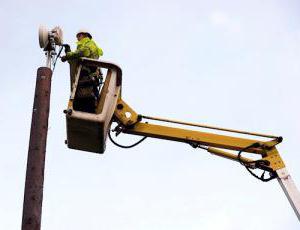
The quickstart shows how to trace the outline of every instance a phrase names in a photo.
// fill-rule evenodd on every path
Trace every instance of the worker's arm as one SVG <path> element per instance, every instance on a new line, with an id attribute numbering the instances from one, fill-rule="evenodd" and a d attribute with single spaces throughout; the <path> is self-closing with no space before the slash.
<path id="1" fill-rule="evenodd" d="M 91 52 L 90 48 L 87 46 L 82 46 L 76 49 L 76 50 L 72 52 L 68 52 L 66 55 L 66 60 L 78 59 L 78 58 L 82 57 L 86 57 L 90 56 Z"/>

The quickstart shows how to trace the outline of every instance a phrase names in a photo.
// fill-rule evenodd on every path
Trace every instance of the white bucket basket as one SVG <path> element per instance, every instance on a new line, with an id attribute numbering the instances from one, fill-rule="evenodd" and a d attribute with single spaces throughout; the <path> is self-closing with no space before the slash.
<path id="1" fill-rule="evenodd" d="M 66 115 L 67 135 L 67 144 L 69 148 L 91 152 L 102 153 L 105 151 L 105 146 L 107 134 L 109 130 L 112 118 L 116 107 L 117 101 L 121 95 L 122 72 L 120 67 L 112 63 L 85 58 L 82 58 L 76 65 L 76 71 L 71 72 L 71 77 L 74 81 L 71 80 L 72 88 L 67 110 L 65 110 Z M 91 113 L 74 110 L 73 105 L 78 84 L 80 73 L 82 66 L 92 66 L 99 67 L 103 69 L 107 69 L 107 73 L 104 84 L 101 90 L 99 100 L 97 104 L 95 113 Z"/>

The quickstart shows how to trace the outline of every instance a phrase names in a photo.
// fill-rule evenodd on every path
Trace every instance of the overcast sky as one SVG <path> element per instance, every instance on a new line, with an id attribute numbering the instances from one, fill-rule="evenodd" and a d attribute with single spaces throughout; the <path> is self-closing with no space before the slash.
<path id="1" fill-rule="evenodd" d="M 190 0 L 182 1 L 139 1 L 135 0 L 113 1 L 33 1 L 12 0 L 1 3 L 0 12 L 2 54 L 0 58 L 2 81 L 0 85 L 1 111 L 0 119 L 2 151 L 0 158 L 0 229 L 20 229 L 31 116 L 37 68 L 45 63 L 44 55 L 38 44 L 38 25 L 43 24 L 50 28 L 59 25 L 63 28 L 66 42 L 75 47 L 75 32 L 83 27 L 89 29 L 104 52 L 103 59 L 118 63 L 123 71 L 122 98 L 141 114 L 284 136 L 284 142 L 277 147 L 296 183 L 300 187 L 299 149 L 300 131 L 299 87 L 300 83 L 300 3 L 296 0 L 194 1 Z M 266 183 L 256 180 L 239 164 L 213 156 L 204 151 L 194 149 L 185 144 L 148 138 L 145 142 L 130 150 L 119 149 L 108 141 L 105 154 L 101 155 L 68 149 L 64 143 L 66 136 L 65 117 L 62 111 L 66 108 L 69 95 L 69 70 L 67 64 L 59 62 L 53 75 L 44 190 L 42 230 L 90 229 L 123 230 L 148 230 L 243 229 L 299 230 L 299 223 L 285 196 L 276 180 Z M 139 138 L 130 136 L 117 139 L 124 144 L 134 143 Z"/>

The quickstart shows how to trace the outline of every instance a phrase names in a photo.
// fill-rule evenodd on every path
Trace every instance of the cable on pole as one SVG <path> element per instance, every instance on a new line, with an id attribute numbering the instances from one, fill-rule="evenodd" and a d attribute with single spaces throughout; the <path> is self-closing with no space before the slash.
<path id="1" fill-rule="evenodd" d="M 58 58 L 59 58 L 63 49 L 63 46 L 61 46 L 57 55 L 53 63 L 52 73 L 53 72 L 54 72 Z"/>

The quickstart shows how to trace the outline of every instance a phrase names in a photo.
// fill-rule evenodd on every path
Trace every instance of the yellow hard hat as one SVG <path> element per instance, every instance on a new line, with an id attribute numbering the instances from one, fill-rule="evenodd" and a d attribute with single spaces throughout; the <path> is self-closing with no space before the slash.
<path id="1" fill-rule="evenodd" d="M 90 32 L 86 29 L 81 29 L 77 32 L 76 37 L 77 35 L 82 33 L 83 34 L 87 34 L 87 35 L 91 40 L 92 38 L 92 36 Z"/>

